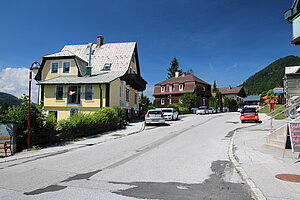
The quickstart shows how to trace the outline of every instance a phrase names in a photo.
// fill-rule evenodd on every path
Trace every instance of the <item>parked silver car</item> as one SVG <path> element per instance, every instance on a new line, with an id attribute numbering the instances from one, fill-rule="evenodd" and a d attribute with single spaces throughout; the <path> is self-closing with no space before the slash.
<path id="1" fill-rule="evenodd" d="M 163 113 L 165 120 L 177 120 L 178 118 L 178 113 L 176 109 L 174 108 L 160 108 L 160 109 Z"/>
<path id="2" fill-rule="evenodd" d="M 165 119 L 163 114 L 161 110 L 151 109 L 153 110 L 148 110 L 148 111 L 145 116 L 145 122 L 146 126 L 148 124 L 165 124 Z"/>
<path id="3" fill-rule="evenodd" d="M 208 113 L 211 114 L 212 114 L 216 113 L 216 109 L 213 107 L 209 107 L 208 109 Z"/>
<path id="4" fill-rule="evenodd" d="M 199 114 L 203 115 L 208 113 L 208 109 L 203 107 L 200 108 L 196 111 L 196 115 L 200 115 Z"/>

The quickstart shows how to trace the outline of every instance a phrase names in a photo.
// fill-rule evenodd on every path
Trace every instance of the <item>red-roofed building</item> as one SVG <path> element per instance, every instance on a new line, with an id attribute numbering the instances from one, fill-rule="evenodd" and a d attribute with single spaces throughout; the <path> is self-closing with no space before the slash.
<path id="1" fill-rule="evenodd" d="M 179 104 L 180 102 L 180 96 L 184 94 L 191 93 L 196 93 L 198 98 L 197 99 L 197 106 L 207 106 L 209 97 L 211 97 L 211 85 L 193 75 L 186 75 L 184 72 L 182 76 L 180 76 L 171 78 L 156 84 L 155 84 L 153 96 L 155 97 L 155 106 L 158 107 L 166 107 L 166 105 L 171 104 Z"/>

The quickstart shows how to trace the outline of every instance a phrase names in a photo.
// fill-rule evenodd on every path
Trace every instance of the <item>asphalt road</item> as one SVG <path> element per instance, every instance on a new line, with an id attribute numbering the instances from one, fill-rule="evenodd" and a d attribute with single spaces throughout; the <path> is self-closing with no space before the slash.
<path id="1" fill-rule="evenodd" d="M 112 199 L 151 199 L 174 200 L 181 199 L 186 200 L 195 199 L 252 199 L 250 190 L 235 171 L 228 158 L 228 149 L 230 137 L 235 129 L 253 125 L 239 123 L 239 113 L 226 113 L 209 115 L 184 117 L 177 121 L 170 122 L 165 126 L 147 126 L 143 132 L 95 145 L 87 145 L 86 147 L 42 158 L 29 158 L 0 164 L 0 199 Z"/>

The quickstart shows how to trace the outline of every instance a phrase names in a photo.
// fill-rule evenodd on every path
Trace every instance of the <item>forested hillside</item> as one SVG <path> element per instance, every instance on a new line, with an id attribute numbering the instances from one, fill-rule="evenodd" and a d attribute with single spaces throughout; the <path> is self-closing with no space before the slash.
<path id="1" fill-rule="evenodd" d="M 259 94 L 266 95 L 266 92 L 271 89 L 278 87 L 283 87 L 283 79 L 285 71 L 285 67 L 290 66 L 300 66 L 300 57 L 294 56 L 286 56 L 288 57 L 281 58 L 272 63 L 246 80 L 242 85 L 246 90 L 247 95 L 252 94 Z"/>
<path id="2" fill-rule="evenodd" d="M 0 92 L 0 106 L 3 105 L 17 105 L 21 102 L 20 101 L 17 97 L 7 93 Z"/>

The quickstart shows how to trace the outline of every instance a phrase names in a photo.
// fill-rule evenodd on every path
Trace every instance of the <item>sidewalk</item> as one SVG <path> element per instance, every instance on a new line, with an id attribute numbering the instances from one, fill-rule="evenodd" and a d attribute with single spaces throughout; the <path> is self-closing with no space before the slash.
<path id="1" fill-rule="evenodd" d="M 27 158 L 35 158 L 47 156 L 61 153 L 76 149 L 85 147 L 101 143 L 122 137 L 140 132 L 144 129 L 144 124 L 143 120 L 138 122 L 128 123 L 128 124 L 125 129 L 122 129 L 115 131 L 108 132 L 107 134 L 102 134 L 81 138 L 77 138 L 77 141 L 71 142 L 67 142 L 53 145 L 39 150 L 29 151 L 25 151 L 17 153 L 16 152 L 13 156 L 3 157 L 5 158 L 0 158 L 0 163 L 8 162 Z"/>
<path id="2" fill-rule="evenodd" d="M 241 129 L 237 131 L 233 139 L 233 154 L 239 168 L 242 176 L 255 193 L 258 199 L 269 199 L 273 200 L 292 199 L 300 199 L 300 183 L 294 182 L 290 182 L 277 179 L 275 176 L 279 174 L 293 174 L 300 175 L 300 162 L 295 163 L 297 160 L 298 154 L 292 154 L 287 151 L 284 155 L 283 151 L 269 148 L 266 145 L 266 135 L 269 133 L 270 123 L 267 115 L 259 115 L 263 123 L 245 129 Z M 287 122 L 283 120 L 274 120 L 273 124 L 276 129 Z"/>

